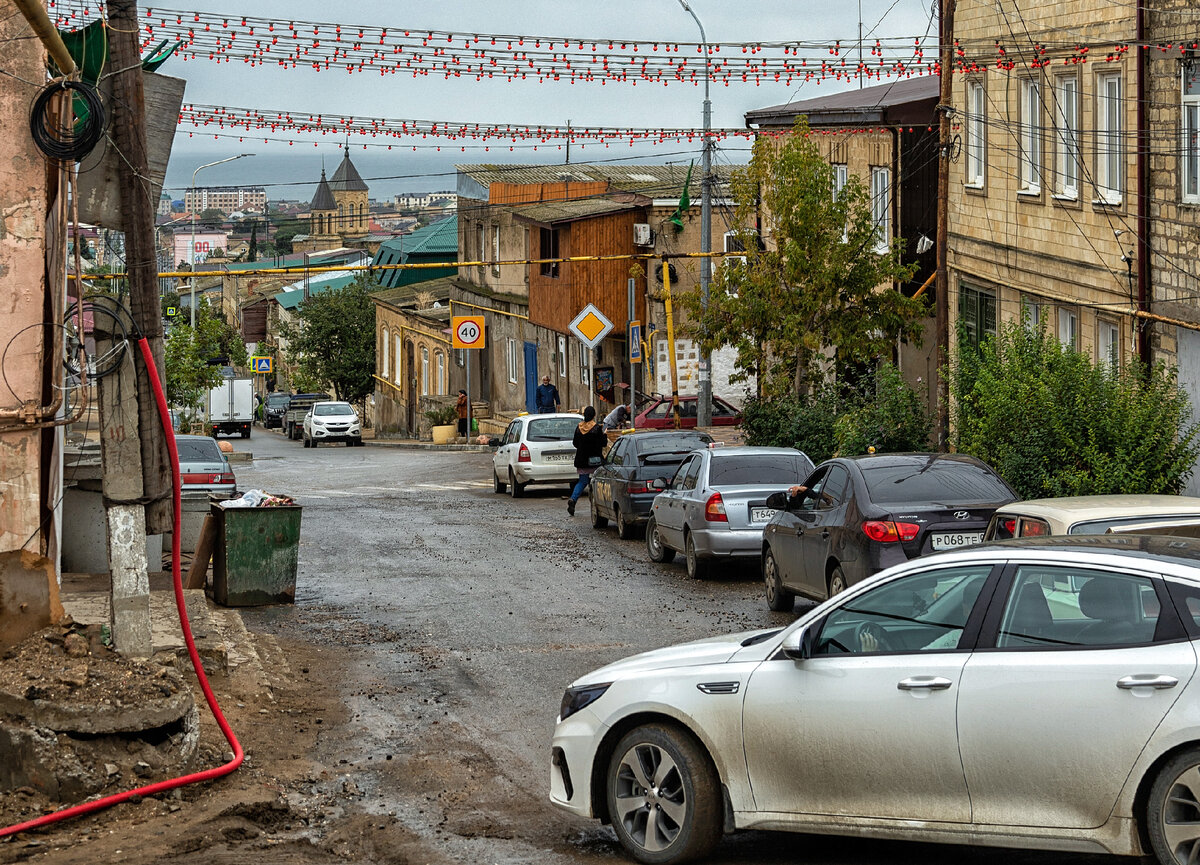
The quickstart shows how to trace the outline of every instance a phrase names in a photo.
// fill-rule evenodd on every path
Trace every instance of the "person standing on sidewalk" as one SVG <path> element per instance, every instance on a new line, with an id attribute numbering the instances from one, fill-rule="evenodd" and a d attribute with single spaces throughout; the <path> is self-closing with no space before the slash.
<path id="1" fill-rule="evenodd" d="M 551 382 L 550 375 L 544 375 L 541 383 L 536 390 L 535 399 L 536 411 L 540 414 L 558 412 L 561 404 L 558 390 Z"/>
<path id="2" fill-rule="evenodd" d="M 573 436 L 573 443 L 576 450 L 574 465 L 580 477 L 569 498 L 567 507 L 569 516 L 574 516 L 576 503 L 588 486 L 591 473 L 601 465 L 603 451 L 608 441 L 602 425 L 595 422 L 596 412 L 594 407 L 589 405 L 583 409 L 583 420 L 578 424 Z"/>
<path id="3" fill-rule="evenodd" d="M 465 436 L 469 433 L 467 427 L 468 419 L 469 400 L 466 390 L 460 389 L 458 393 L 456 408 L 458 420 L 458 432 L 459 436 Z"/>

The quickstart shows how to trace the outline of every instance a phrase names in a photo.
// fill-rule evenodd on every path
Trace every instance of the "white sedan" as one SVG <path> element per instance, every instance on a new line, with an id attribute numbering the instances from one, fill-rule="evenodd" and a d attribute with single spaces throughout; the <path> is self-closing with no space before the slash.
<path id="1" fill-rule="evenodd" d="M 502 494 L 507 488 L 513 498 L 521 497 L 529 484 L 574 484 L 578 477 L 574 464 L 575 452 L 572 436 L 583 415 L 575 413 L 522 414 L 511 421 L 502 436 L 488 440 L 493 450 L 493 492 Z"/>
<path id="2" fill-rule="evenodd" d="M 699 641 L 618 661 L 576 680 L 565 692 L 553 741 L 550 798 L 560 809 L 611 823 L 625 849 L 639 862 L 669 863 L 702 856 L 730 829 L 765 829 L 1157 857 L 1162 865 L 1194 863 L 1200 850 L 1200 716 L 1195 676 L 1200 645 L 1200 541 L 1129 535 L 998 543 L 925 557 L 881 572 L 815 608 L 786 628 Z"/>

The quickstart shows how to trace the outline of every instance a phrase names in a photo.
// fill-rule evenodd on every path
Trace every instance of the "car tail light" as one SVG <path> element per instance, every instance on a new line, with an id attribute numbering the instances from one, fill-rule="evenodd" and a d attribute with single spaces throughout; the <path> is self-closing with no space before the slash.
<path id="1" fill-rule="evenodd" d="M 1001 522 L 1002 530 L 1006 533 L 1005 537 L 1011 538 L 1016 536 L 1016 530 L 1017 522 L 1016 518 L 1010 518 L 1008 519 L 1002 519 Z"/>
<path id="2" fill-rule="evenodd" d="M 236 480 L 234 474 L 231 472 L 223 472 L 215 482 L 222 484 L 235 484 Z"/>
<path id="3" fill-rule="evenodd" d="M 711 522 L 728 522 L 728 520 L 722 496 L 719 492 L 714 492 L 707 501 L 705 507 L 705 520 Z"/>
<path id="4" fill-rule="evenodd" d="M 645 480 L 632 479 L 628 481 L 628 491 L 630 494 L 641 493 L 647 493 L 652 491 Z"/>
<path id="5" fill-rule="evenodd" d="M 531 456 L 528 447 L 523 443 L 519 449 L 518 462 L 531 462 Z"/>
<path id="6" fill-rule="evenodd" d="M 862 527 L 865 534 L 872 540 L 883 543 L 904 542 L 910 541 L 916 537 L 920 529 L 920 525 L 904 522 L 887 521 L 865 521 Z"/>

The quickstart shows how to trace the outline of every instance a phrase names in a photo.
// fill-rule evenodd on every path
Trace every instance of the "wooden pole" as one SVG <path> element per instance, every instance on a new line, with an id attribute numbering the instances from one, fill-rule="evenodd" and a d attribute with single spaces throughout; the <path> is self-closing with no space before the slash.
<path id="1" fill-rule="evenodd" d="M 114 70 L 111 133 L 120 157 L 117 161 L 121 192 L 121 219 L 126 241 L 126 267 L 130 288 L 130 306 L 136 329 L 147 338 L 165 388 L 165 370 L 162 319 L 154 229 L 157 195 L 153 197 L 148 168 L 144 87 L 138 42 L 139 20 L 136 0 L 109 0 L 107 30 L 110 42 L 110 67 Z M 147 371 L 136 351 L 138 426 L 142 448 L 143 483 L 149 504 L 146 509 L 147 530 L 153 535 L 171 531 L 170 467 L 163 433 Z"/>
<path id="2" fill-rule="evenodd" d="M 952 136 L 951 119 L 951 106 L 953 99 L 953 21 L 957 0 L 941 0 L 940 35 L 939 151 L 936 238 L 936 288 L 935 307 L 937 398 L 937 447 L 944 452 L 949 447 L 949 351 L 950 337 L 949 314 L 949 284 L 947 263 L 948 241 L 948 213 L 950 157 Z"/>

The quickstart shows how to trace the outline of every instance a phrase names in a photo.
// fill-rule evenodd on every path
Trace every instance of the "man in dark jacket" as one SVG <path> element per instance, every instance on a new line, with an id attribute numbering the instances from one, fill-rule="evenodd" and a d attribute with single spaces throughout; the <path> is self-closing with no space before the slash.
<path id="1" fill-rule="evenodd" d="M 536 390 L 535 401 L 537 413 L 553 413 L 558 411 L 561 403 L 557 389 L 552 383 L 549 375 L 544 375 L 541 383 Z"/>

